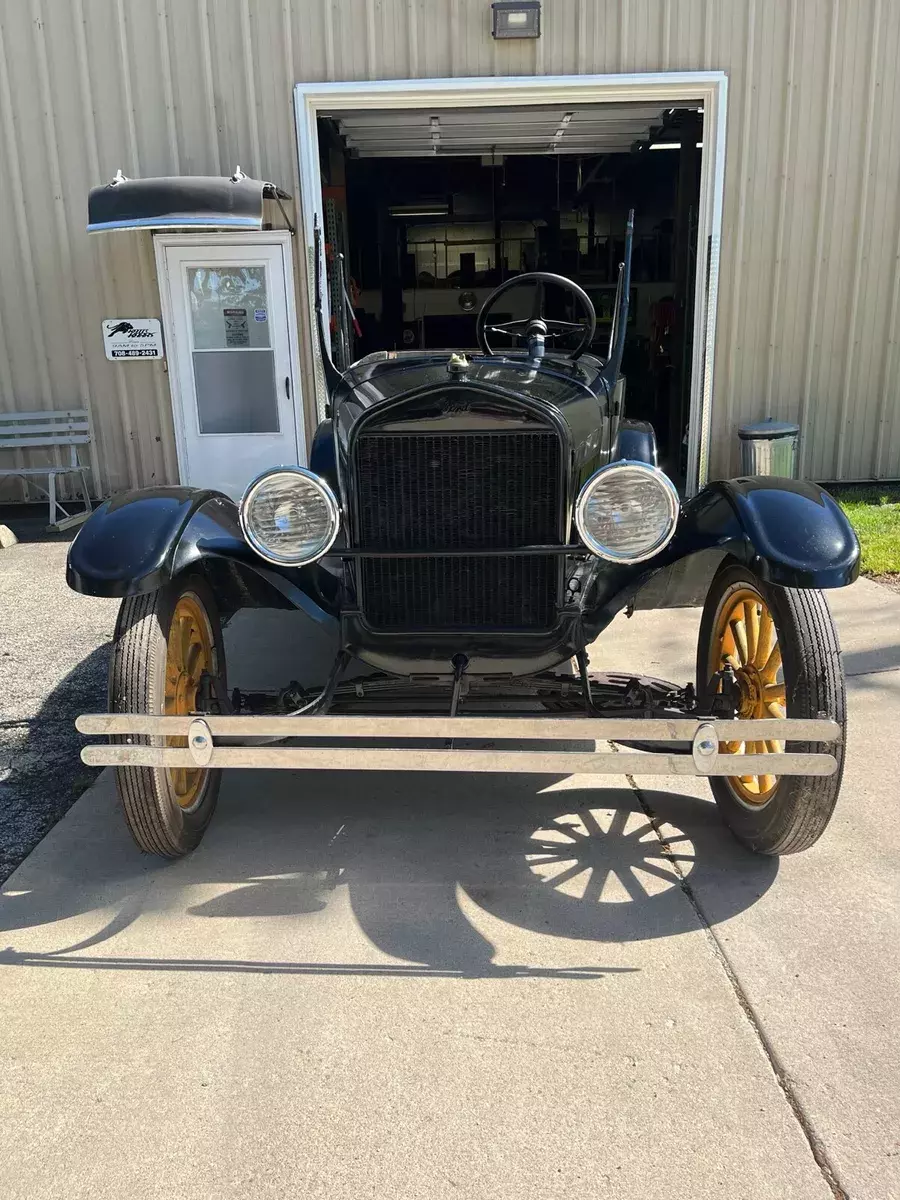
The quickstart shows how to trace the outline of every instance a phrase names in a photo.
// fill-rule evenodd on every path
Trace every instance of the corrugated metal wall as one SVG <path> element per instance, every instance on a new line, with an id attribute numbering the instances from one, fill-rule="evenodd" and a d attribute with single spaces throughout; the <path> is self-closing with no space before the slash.
<path id="1" fill-rule="evenodd" d="M 103 355 L 99 324 L 106 315 L 155 315 L 159 308 L 149 236 L 122 234 L 89 238 L 84 231 L 87 189 L 122 168 L 128 176 L 229 172 L 238 161 L 247 173 L 297 188 L 291 90 L 295 81 L 507 74 L 567 74 L 721 68 L 730 74 L 728 144 L 713 422 L 712 474 L 733 470 L 736 424 L 765 415 L 801 419 L 805 429 L 805 473 L 822 479 L 900 476 L 900 76 L 900 4 L 893 0 L 544 0 L 542 39 L 494 43 L 489 34 L 489 0 L 60 0 L 0 0 L 0 407 L 12 411 L 86 404 L 93 410 L 101 490 L 175 479 L 177 473 L 167 377 L 162 364 L 110 364 Z"/>

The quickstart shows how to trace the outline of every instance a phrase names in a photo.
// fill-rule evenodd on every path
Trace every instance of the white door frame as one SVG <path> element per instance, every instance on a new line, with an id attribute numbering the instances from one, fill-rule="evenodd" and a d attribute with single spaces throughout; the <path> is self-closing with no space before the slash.
<path id="1" fill-rule="evenodd" d="M 691 388 L 689 407 L 687 494 L 692 495 L 707 482 L 725 161 L 727 77 L 723 71 L 641 73 L 643 74 L 421 79 L 297 84 L 294 93 L 298 148 L 301 215 L 307 265 L 314 264 L 314 220 L 324 229 L 316 115 L 325 108 L 362 109 L 449 108 L 521 106 L 555 103 L 570 105 L 604 102 L 660 102 L 661 107 L 677 105 L 681 101 L 700 102 L 704 109 L 704 125 L 698 222 Z M 320 366 L 313 293 L 313 273 L 310 269 L 308 314 L 318 387 L 323 378 Z M 324 289 L 322 299 L 324 321 L 328 328 L 328 297 Z M 318 410 L 324 416 L 324 396 L 317 396 Z M 324 276 L 324 248 L 321 268 Z"/>
<path id="2" fill-rule="evenodd" d="M 297 462 L 304 466 L 308 464 L 298 344 L 298 325 L 293 274 L 292 237 L 289 231 L 249 231 L 238 233 L 170 233 L 153 235 L 154 251 L 167 360 L 179 475 L 181 481 L 186 480 L 188 459 L 184 425 L 183 407 L 172 393 L 173 373 L 168 364 L 168 359 L 175 344 L 175 318 L 170 299 L 166 253 L 167 247 L 210 246 L 252 247 L 277 245 L 281 247 L 285 266 L 285 287 L 292 386 L 291 403 L 294 411 Z"/>

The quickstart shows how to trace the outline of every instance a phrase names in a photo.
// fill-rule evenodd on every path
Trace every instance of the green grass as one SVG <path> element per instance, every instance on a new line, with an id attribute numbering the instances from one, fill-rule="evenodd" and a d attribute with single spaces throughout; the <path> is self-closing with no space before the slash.
<path id="1" fill-rule="evenodd" d="M 900 485 L 871 485 L 834 489 L 835 497 L 855 529 L 861 544 L 861 569 L 864 574 L 900 574 Z"/>

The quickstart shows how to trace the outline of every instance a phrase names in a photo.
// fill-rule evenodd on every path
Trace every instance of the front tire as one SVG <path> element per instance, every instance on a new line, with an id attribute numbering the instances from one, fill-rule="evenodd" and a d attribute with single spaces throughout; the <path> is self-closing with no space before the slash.
<path id="1" fill-rule="evenodd" d="M 225 665 L 220 616 L 213 595 L 203 578 L 193 576 L 177 580 L 154 592 L 123 599 L 115 630 L 110 673 L 110 712 L 184 716 L 196 710 L 198 688 L 203 672 L 219 678 L 225 688 Z M 171 858 L 182 857 L 197 846 L 212 816 L 217 802 L 221 771 L 208 769 L 129 767 L 116 768 L 116 783 L 126 822 L 135 842 L 144 851 Z M 136 739 L 155 745 L 186 745 L 186 738 Z"/>
<path id="2" fill-rule="evenodd" d="M 731 742 L 720 748 L 736 753 L 773 753 L 773 773 L 761 776 L 709 777 L 712 793 L 726 823 L 741 842 L 756 852 L 773 855 L 795 853 L 811 847 L 826 829 L 837 800 L 843 771 L 846 727 L 845 684 L 838 637 L 825 596 L 820 590 L 786 588 L 765 584 L 743 565 L 727 565 L 714 577 L 704 606 L 698 642 L 697 673 L 698 691 L 706 691 L 714 674 L 729 662 L 734 670 L 741 695 L 739 717 L 831 718 L 841 727 L 840 741 L 834 744 L 769 742 L 749 744 Z M 833 753 L 837 760 L 837 772 L 826 777 L 776 776 L 777 750 Z"/>

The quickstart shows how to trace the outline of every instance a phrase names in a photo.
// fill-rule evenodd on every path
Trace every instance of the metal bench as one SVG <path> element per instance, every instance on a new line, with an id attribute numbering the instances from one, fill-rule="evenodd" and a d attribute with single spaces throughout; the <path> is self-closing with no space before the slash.
<path id="1" fill-rule="evenodd" d="M 49 499 L 49 530 L 61 530 L 76 525 L 86 520 L 92 510 L 86 475 L 87 468 L 79 462 L 77 446 L 90 444 L 91 437 L 89 413 L 83 409 L 68 410 L 21 413 L 0 413 L 0 450 L 23 450 L 43 447 L 49 449 L 62 446 L 69 446 L 69 464 L 0 468 L 0 478 L 19 477 L 23 480 L 27 498 L 29 484 L 33 485 Z M 80 478 L 85 507 L 85 512 L 71 515 L 57 498 L 56 476 L 74 474 Z M 47 489 L 33 481 L 33 477 L 46 475 L 49 481 Z M 62 512 L 62 519 L 57 520 L 57 512 Z"/>

